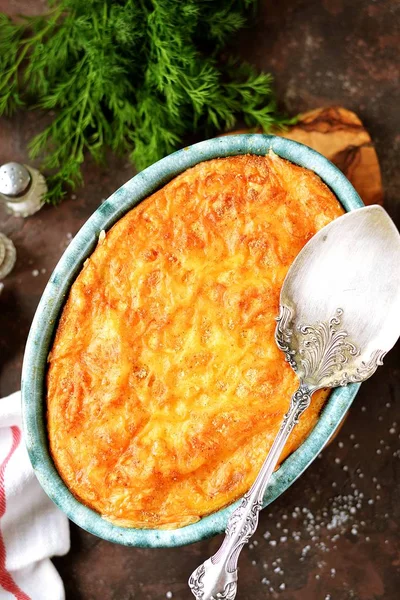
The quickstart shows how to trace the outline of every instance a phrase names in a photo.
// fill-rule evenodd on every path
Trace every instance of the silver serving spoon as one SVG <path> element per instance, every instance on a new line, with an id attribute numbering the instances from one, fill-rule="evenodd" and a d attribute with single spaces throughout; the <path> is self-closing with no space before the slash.
<path id="1" fill-rule="evenodd" d="M 237 564 L 240 552 L 256 530 L 266 488 L 289 435 L 310 403 L 312 394 L 320 388 L 344 386 L 352 382 L 362 382 L 373 374 L 400 335 L 400 235 L 386 212 L 378 205 L 352 211 L 330 223 L 313 237 L 301 251 L 289 270 L 282 288 L 280 298 L 280 313 L 275 334 L 276 342 L 300 380 L 299 388 L 291 398 L 290 407 L 265 461 L 254 483 L 228 521 L 225 538 L 217 553 L 197 568 L 189 579 L 189 587 L 197 600 L 232 600 L 236 597 L 238 575 Z"/>

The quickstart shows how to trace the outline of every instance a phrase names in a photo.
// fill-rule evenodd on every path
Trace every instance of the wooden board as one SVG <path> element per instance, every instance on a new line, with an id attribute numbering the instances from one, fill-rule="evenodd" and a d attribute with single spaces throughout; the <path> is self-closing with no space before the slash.
<path id="1" fill-rule="evenodd" d="M 288 131 L 280 135 L 307 145 L 321 153 L 334 163 L 348 178 L 360 195 L 365 204 L 383 204 L 383 193 L 381 173 L 377 154 L 369 134 L 356 114 L 342 107 L 329 107 L 316 109 L 303 114 L 298 123 Z"/>
<path id="2" fill-rule="evenodd" d="M 378 158 L 371 137 L 356 114 L 342 107 L 329 107 L 327 108 L 318 108 L 300 115 L 298 123 L 286 131 L 277 132 L 277 135 L 302 143 L 318 151 L 330 160 L 343 172 L 353 185 L 366 205 L 375 204 L 383 204 L 383 193 L 381 173 Z"/>

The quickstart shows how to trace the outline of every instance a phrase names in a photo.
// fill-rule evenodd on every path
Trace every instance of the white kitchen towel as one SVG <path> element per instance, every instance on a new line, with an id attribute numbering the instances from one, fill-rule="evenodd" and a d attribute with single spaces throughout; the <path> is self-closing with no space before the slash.
<path id="1" fill-rule="evenodd" d="M 61 556 L 68 552 L 70 545 L 68 519 L 50 500 L 40 486 L 33 472 L 22 436 L 20 397 L 20 391 L 0 400 L 0 600 L 64 600 L 65 596 L 63 583 L 56 569 L 50 560 L 50 556 Z"/>

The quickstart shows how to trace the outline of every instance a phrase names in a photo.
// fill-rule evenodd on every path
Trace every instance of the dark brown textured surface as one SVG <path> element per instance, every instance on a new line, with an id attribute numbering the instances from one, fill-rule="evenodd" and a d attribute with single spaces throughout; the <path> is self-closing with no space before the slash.
<path id="1" fill-rule="evenodd" d="M 339 436 L 296 484 L 261 515 L 257 544 L 244 550 L 241 560 L 239 599 L 247 600 L 278 598 L 285 600 L 371 600 L 375 599 L 394 600 L 399 597 L 400 577 L 399 519 L 400 513 L 400 372 L 398 346 L 388 357 L 376 376 L 363 386 Z M 400 96 L 398 60 L 400 4 L 392 0 L 283 0 L 279 2 L 262 2 L 257 26 L 242 34 L 238 42 L 242 55 L 259 67 L 273 70 L 282 104 L 291 113 L 334 104 L 345 106 L 359 114 L 374 140 L 382 169 L 386 208 L 400 226 L 400 176 L 399 172 L 400 120 L 399 112 Z M 59 209 L 47 208 L 24 222 L 0 214 L 0 230 L 12 238 L 17 247 L 18 261 L 15 270 L 5 281 L 5 288 L 0 298 L 0 396 L 18 388 L 23 348 L 32 316 L 48 276 L 68 242 L 68 234 L 74 234 L 100 201 L 131 176 L 133 169 L 122 162 L 112 161 L 102 169 L 89 165 L 85 167 L 86 186 L 62 204 Z M 185 581 L 195 566 L 218 547 L 220 537 L 182 549 L 142 550 L 119 547 L 102 541 L 72 526 L 72 550 L 68 556 L 55 561 L 65 581 L 68 600 L 161 600 L 170 590 L 176 600 L 190 599 Z M 35 115 L 0 122 L 0 161 L 24 159 L 26 141 L 39 124 Z M 45 4 L 39 0 L 14 1 L 0 0 L 0 9 L 14 13 L 39 10 Z M 272 536 L 268 539 L 262 537 L 268 530 Z"/>

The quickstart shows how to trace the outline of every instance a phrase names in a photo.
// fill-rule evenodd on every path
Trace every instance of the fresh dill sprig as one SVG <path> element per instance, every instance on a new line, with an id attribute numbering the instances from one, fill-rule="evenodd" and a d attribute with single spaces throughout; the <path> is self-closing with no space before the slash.
<path id="1" fill-rule="evenodd" d="M 103 161 L 107 147 L 120 154 L 129 154 L 139 170 L 181 146 L 184 136 L 195 132 L 210 135 L 218 131 L 231 129 L 240 118 L 250 127 L 260 127 L 265 131 L 287 124 L 288 120 L 278 115 L 271 90 L 271 76 L 242 63 L 220 64 L 218 54 L 234 33 L 244 26 L 248 15 L 256 4 L 255 0 L 111 0 L 50 0 L 47 15 L 25 18 L 15 23 L 0 12 L 0 114 L 9 115 L 21 107 L 45 109 L 55 114 L 52 122 L 30 142 L 31 157 L 42 157 L 42 169 L 53 174 L 48 177 L 49 191 L 46 200 L 56 204 L 65 193 L 65 184 L 74 187 L 82 183 L 81 166 L 87 152 L 98 161 Z"/>

